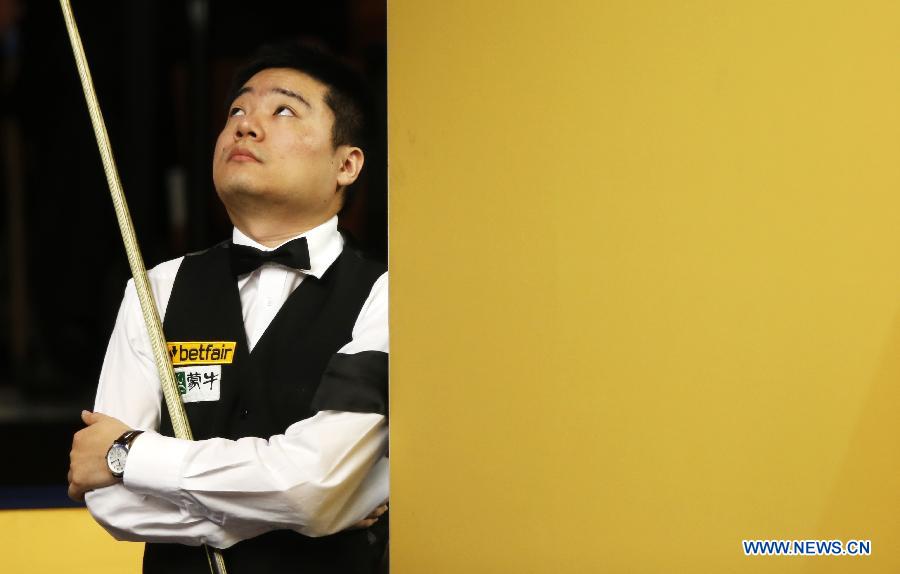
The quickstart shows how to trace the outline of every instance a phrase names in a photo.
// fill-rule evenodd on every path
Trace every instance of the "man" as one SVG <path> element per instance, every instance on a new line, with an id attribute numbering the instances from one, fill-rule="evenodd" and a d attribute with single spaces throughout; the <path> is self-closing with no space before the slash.
<path id="1" fill-rule="evenodd" d="M 69 496 L 85 499 L 93 516 L 118 539 L 146 541 L 144 572 L 205 572 L 209 569 L 200 543 L 227 549 L 223 552 L 230 574 L 277 572 L 374 572 L 387 541 L 385 518 L 378 520 L 387 499 L 387 273 L 383 265 L 366 259 L 345 245 L 336 223 L 347 190 L 363 169 L 364 108 L 354 76 L 322 52 L 294 46 L 265 49 L 235 77 L 227 122 L 217 141 L 213 161 L 213 182 L 234 226 L 233 241 L 156 266 L 149 274 L 195 442 L 173 439 L 133 283 L 129 282 L 101 373 L 94 413 L 82 413 L 87 427 L 74 435 L 69 476 Z"/>

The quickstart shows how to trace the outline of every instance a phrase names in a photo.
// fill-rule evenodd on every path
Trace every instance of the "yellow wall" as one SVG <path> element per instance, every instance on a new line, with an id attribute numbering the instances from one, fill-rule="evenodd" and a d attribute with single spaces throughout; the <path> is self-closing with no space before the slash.
<path id="1" fill-rule="evenodd" d="M 123 574 L 140 572 L 144 544 L 116 542 L 98 525 L 84 509 L 59 509 L 55 510 L 0 511 L 0 539 L 2 543 L 0 555 L 0 572 L 7 574 Z"/>
<path id="2" fill-rule="evenodd" d="M 394 574 L 638 572 L 900 572 L 900 112 L 900 4 L 893 2 L 578 1 L 566 0 L 514 2 L 396 0 L 389 3 L 389 66 L 392 306 L 392 553 Z M 872 539 L 871 557 L 745 558 L 740 545 L 744 538 Z"/>

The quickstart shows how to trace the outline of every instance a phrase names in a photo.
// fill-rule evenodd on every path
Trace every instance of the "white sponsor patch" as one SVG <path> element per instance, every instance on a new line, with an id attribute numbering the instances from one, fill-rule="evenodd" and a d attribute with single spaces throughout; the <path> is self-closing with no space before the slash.
<path id="1" fill-rule="evenodd" d="M 176 381 L 184 403 L 207 401 L 217 401 L 220 397 L 221 373 L 221 365 L 194 365 L 174 368 Z"/>

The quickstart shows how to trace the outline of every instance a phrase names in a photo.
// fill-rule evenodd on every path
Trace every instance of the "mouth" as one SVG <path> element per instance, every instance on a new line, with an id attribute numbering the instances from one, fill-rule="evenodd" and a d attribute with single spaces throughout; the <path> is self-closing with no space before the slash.
<path id="1" fill-rule="evenodd" d="M 261 163 L 258 157 L 254 154 L 248 150 L 240 148 L 234 148 L 228 155 L 228 161 L 243 162 L 254 162 Z"/>

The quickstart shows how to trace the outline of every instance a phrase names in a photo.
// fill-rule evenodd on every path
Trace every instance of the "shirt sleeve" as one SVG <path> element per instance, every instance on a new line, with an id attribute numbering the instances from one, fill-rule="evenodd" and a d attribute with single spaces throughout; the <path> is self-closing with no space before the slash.
<path id="1" fill-rule="evenodd" d="M 342 347 L 329 361 L 312 402 L 313 410 L 337 410 L 364 413 L 378 413 L 388 416 L 388 361 L 389 347 L 388 324 L 388 277 L 386 272 L 375 283 L 355 325 L 351 341 Z"/>
<path id="2" fill-rule="evenodd" d="M 388 499 L 387 418 L 381 413 L 323 410 L 310 418 L 292 424 L 283 434 L 264 439 L 250 437 L 234 441 L 220 438 L 194 442 L 163 436 L 153 431 L 159 424 L 161 393 L 145 332 L 141 338 L 142 322 L 136 299 L 127 290 L 101 375 L 96 410 L 115 416 L 130 426 L 148 430 L 132 443 L 123 483 L 95 491 L 85 498 L 93 514 L 113 535 L 125 539 L 196 544 L 206 543 L 223 548 L 270 530 L 288 528 L 313 537 L 340 531 L 363 518 L 374 508 Z M 382 346 L 387 349 L 386 276 L 383 289 L 373 289 L 353 329 L 353 338 L 363 340 L 373 321 L 385 321 Z M 380 319 L 376 316 L 383 303 L 385 307 Z M 141 329 L 129 328 L 136 321 Z"/>

